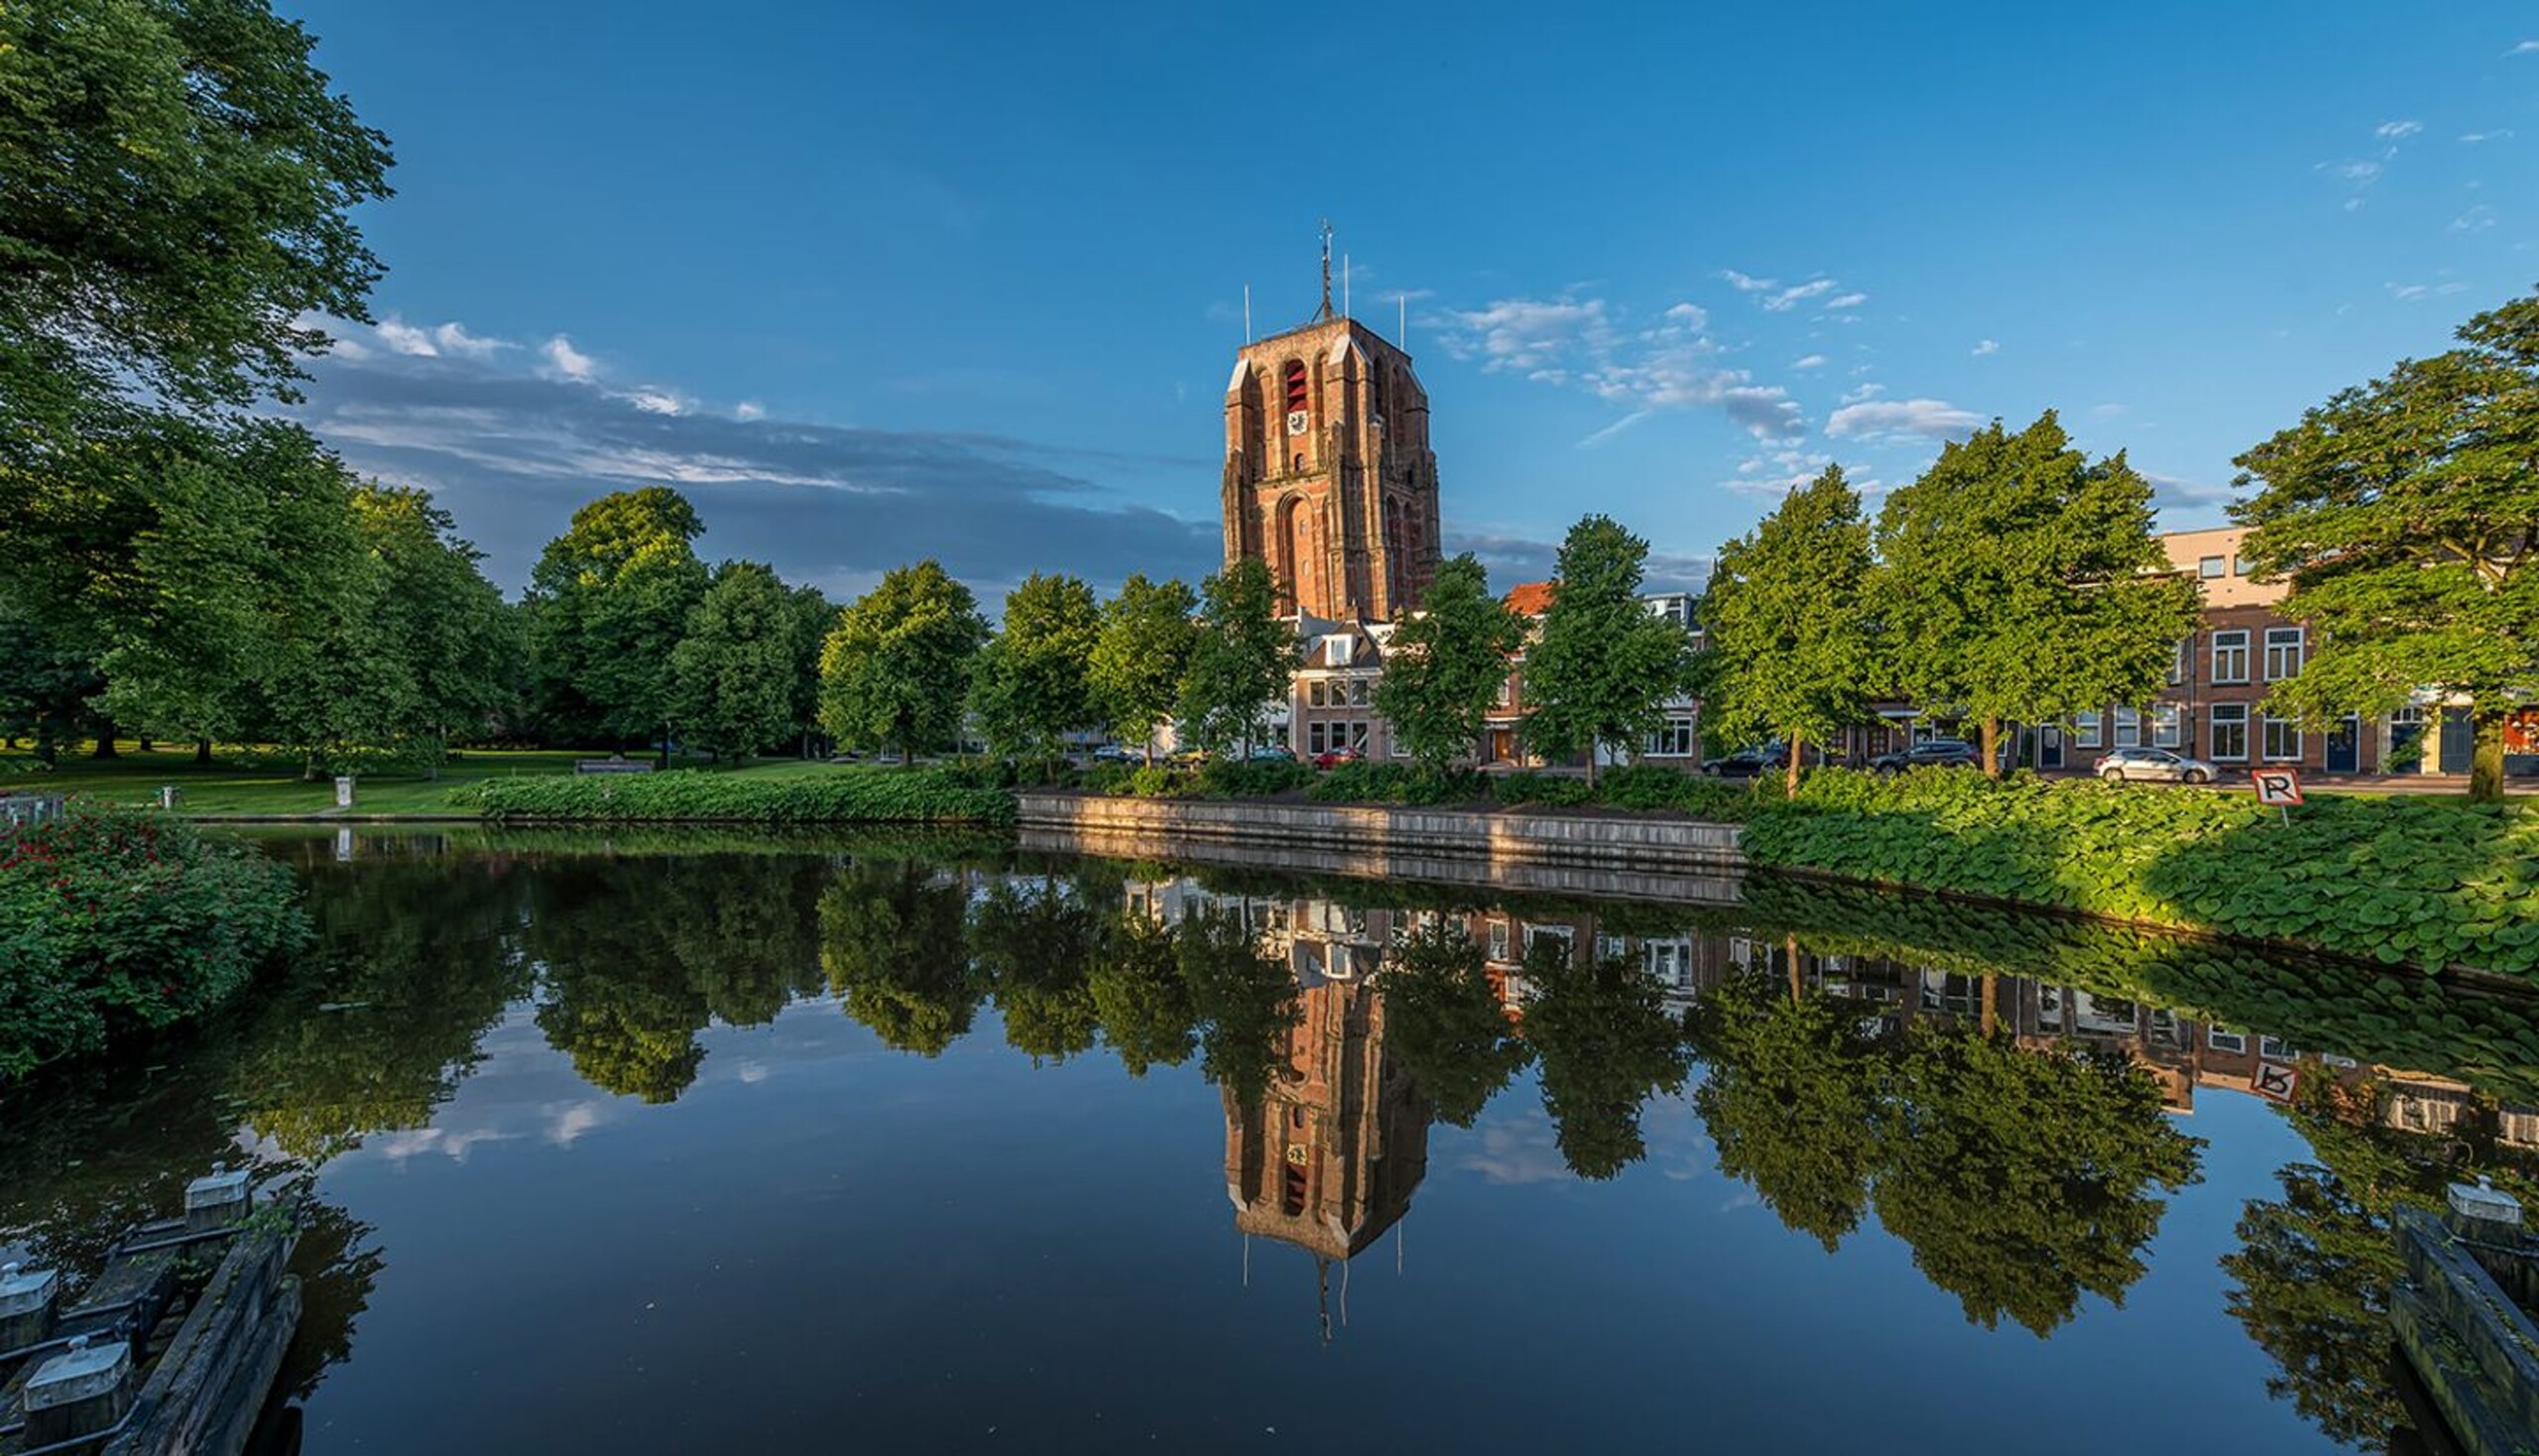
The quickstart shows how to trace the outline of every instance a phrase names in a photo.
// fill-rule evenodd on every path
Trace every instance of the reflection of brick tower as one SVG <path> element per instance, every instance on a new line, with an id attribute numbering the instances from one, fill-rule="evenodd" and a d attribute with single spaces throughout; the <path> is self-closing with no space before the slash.
<path id="1" fill-rule="evenodd" d="M 1288 1034 L 1286 1051 L 1260 1103 L 1243 1107 L 1227 1092 L 1227 1187 L 1239 1231 L 1290 1242 L 1324 1259 L 1349 1260 L 1400 1220 L 1424 1174 L 1428 1110 L 1406 1072 L 1385 1053 L 1382 998 L 1364 981 L 1327 981 L 1307 970 L 1300 996 L 1302 1020 Z"/>
<path id="2" fill-rule="evenodd" d="M 1331 313 L 1327 278 L 1322 309 L 1311 324 L 1247 345 L 1239 356 L 1226 398 L 1227 438 L 1222 507 L 1225 564 L 1249 557 L 1266 560 L 1280 583 L 1283 607 L 1336 621 L 1395 621 L 1416 606 L 1440 559 L 1437 472 L 1428 443 L 1428 402 L 1405 353 L 1359 322 Z"/>

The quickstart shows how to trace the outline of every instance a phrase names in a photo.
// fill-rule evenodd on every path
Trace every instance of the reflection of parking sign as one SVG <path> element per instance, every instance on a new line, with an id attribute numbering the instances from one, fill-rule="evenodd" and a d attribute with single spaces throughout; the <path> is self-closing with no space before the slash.
<path id="1" fill-rule="evenodd" d="M 2255 1074 L 2252 1089 L 2257 1095 L 2279 1102 L 2292 1101 L 2298 1078 L 2297 1070 L 2292 1067 L 2270 1062 L 2260 1062 Z"/>
<path id="2" fill-rule="evenodd" d="M 2254 771 L 2251 778 L 2259 803 L 2266 806 L 2298 805 L 2304 801 L 2297 774 L 2294 770 L 2286 768 L 2271 768 Z"/>

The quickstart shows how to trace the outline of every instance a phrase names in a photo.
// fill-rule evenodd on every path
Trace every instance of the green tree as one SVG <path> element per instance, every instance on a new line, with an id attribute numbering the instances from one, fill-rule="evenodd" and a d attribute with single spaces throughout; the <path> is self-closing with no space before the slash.
<path id="1" fill-rule="evenodd" d="M 1459 1128 L 1470 1128 L 1484 1107 L 1531 1057 L 1531 1048 L 1518 1036 L 1486 974 L 1483 949 L 1457 924 L 1439 918 L 1399 937 L 1376 982 L 1382 997 L 1387 1049 L 1402 1064 L 1439 1119 Z"/>
<path id="2" fill-rule="evenodd" d="M 396 733 L 435 775 L 453 731 L 475 736 L 512 701 L 524 648 L 516 615 L 481 570 L 482 553 L 457 535 L 451 515 L 432 505 L 427 491 L 372 483 L 356 486 L 350 501 L 357 537 L 380 566 L 376 605 L 381 639 L 400 661 L 409 693 Z"/>
<path id="3" fill-rule="evenodd" d="M 1638 598 L 1648 545 L 1604 515 L 1586 517 L 1570 530 L 1558 554 L 1554 594 L 1522 665 L 1525 695 L 1532 708 L 1522 729 L 1529 746 L 1549 757 L 1585 754 L 1591 783 L 1596 779 L 1599 748 L 1639 744 L 1664 724 L 1663 704 L 1691 684 L 1690 640 L 1674 623 L 1650 613 Z"/>
<path id="4" fill-rule="evenodd" d="M 2311 624 L 2310 660 L 2299 674 L 2272 687 L 2270 702 L 2316 726 L 2344 712 L 2385 713 L 2429 690 L 2467 700 L 2474 733 L 2471 797 L 2496 801 L 2502 794 L 2503 729 L 2510 712 L 2539 690 L 2539 295 L 2477 315 L 2456 332 L 2461 346 L 2427 359 L 2402 361 L 2384 378 L 2344 391 L 2238 458 L 2240 488 L 2259 487 L 2233 507 L 2234 519 L 2253 529 L 2240 549 L 2261 575 L 2291 583 L 2284 611 Z"/>
<path id="5" fill-rule="evenodd" d="M 1204 581 L 1197 633 L 1180 691 L 1180 714 L 1195 744 L 1211 752 L 1250 746 L 1265 735 L 1272 711 L 1289 693 L 1297 650 L 1292 630 L 1278 618 L 1276 581 L 1265 562 L 1247 557 Z"/>
<path id="6" fill-rule="evenodd" d="M 1089 662 L 1089 685 L 1108 728 L 1119 741 L 1143 744 L 1149 764 L 1152 763 L 1152 742 L 1157 729 L 1173 716 L 1198 633 L 1192 618 L 1198 602 L 1186 584 L 1176 579 L 1155 583 L 1141 573 L 1131 575 L 1103 610 L 1100 633 Z"/>
<path id="7" fill-rule="evenodd" d="M 566 533 L 548 543 L 534 569 L 529 597 L 533 690 L 548 734 L 568 740 L 593 737 L 622 742 L 660 734 L 666 746 L 675 686 L 671 659 L 690 612 L 707 587 L 707 572 L 691 546 L 703 527 L 689 503 L 673 489 L 656 486 L 604 496 L 575 510 Z"/>
<path id="8" fill-rule="evenodd" d="M 1879 1165 L 1878 1115 L 1882 1060 L 1858 1028 L 1859 1010 L 1817 993 L 1794 997 L 1778 982 L 1765 976 L 1741 976 L 1704 995 L 1690 1019 L 1691 1044 L 1708 1069 L 1692 1100 L 1712 1139 L 1723 1171 L 1748 1182 L 1788 1227 L 1816 1238 L 1829 1253 L 1856 1228 L 1869 1208 L 1871 1182 Z"/>
<path id="9" fill-rule="evenodd" d="M 1394 738 L 1425 770 L 1436 774 L 1475 750 L 1486 716 L 1510 672 L 1511 656 L 1523 645 L 1526 624 L 1506 603 L 1489 592 L 1486 568 L 1468 552 L 1443 562 L 1424 594 L 1422 610 L 1395 626 L 1373 704 L 1390 725 Z"/>
<path id="10" fill-rule="evenodd" d="M 1874 617 L 1881 624 L 1887 683 L 1922 704 L 1976 721 L 1987 774 L 1998 776 L 2003 722 L 2048 723 L 2117 705 L 2147 703 L 2166 680 L 2178 641 L 2195 629 L 2196 586 L 2171 572 L 2152 531 L 2151 486 L 2118 455 L 2092 463 L 2073 446 L 2050 410 L 2021 432 L 2006 432 L 1998 420 L 1963 442 L 1950 442 L 1921 478 L 1889 495 L 1875 528 L 1879 565 L 1872 595 Z"/>
<path id="11" fill-rule="evenodd" d="M 754 561 L 725 562 L 715 573 L 713 582 L 690 610 L 669 662 L 672 683 L 670 711 L 685 741 L 734 762 L 787 738 L 794 730 L 803 612 L 772 568 Z"/>
<path id="12" fill-rule="evenodd" d="M 1100 610 L 1092 589 L 1075 577 L 1034 573 L 1008 595 L 1002 628 L 980 655 L 972 690 L 975 718 L 993 751 L 1053 762 L 1062 751 L 1065 735 L 1095 727 L 1103 718 L 1090 682 L 1089 667 L 1102 634 Z"/>
<path id="13" fill-rule="evenodd" d="M 1638 1115 L 1649 1096 L 1678 1092 L 1691 1066 L 1680 1022 L 1666 1011 L 1658 983 L 1623 957 L 1595 958 L 1576 964 L 1567 942 L 1545 935 L 1527 946 L 1522 969 L 1533 990 L 1523 1009 L 1523 1035 L 1539 1059 L 1539 1083 L 1564 1160 L 1579 1177 L 1596 1180 L 1611 1178 L 1646 1154 Z"/>
<path id="14" fill-rule="evenodd" d="M 820 659 L 828 634 L 835 625 L 840 611 L 817 587 L 805 584 L 792 588 L 788 596 L 795 619 L 792 634 L 795 657 L 789 672 L 791 720 L 787 732 L 800 740 L 805 758 L 810 755 L 813 736 L 822 733 L 819 718 L 821 695 Z"/>
<path id="15" fill-rule="evenodd" d="M 865 748 L 896 747 L 911 761 L 918 752 L 954 748 L 962 735 L 964 709 L 976 659 L 990 632 L 968 588 L 948 575 L 934 559 L 889 571 L 878 586 L 843 611 L 825 641 L 820 659 L 822 727 L 840 743 Z"/>
<path id="16" fill-rule="evenodd" d="M 1788 745 L 1787 784 L 1797 785 L 1804 745 L 1830 743 L 1842 730 L 1868 716 L 1873 676 L 1865 593 L 1871 574 L 1870 532 L 1839 464 L 1830 466 L 1809 485 L 1792 489 L 1752 534 L 1723 546 L 1700 608 L 1708 646 L 1699 659 L 1705 712 L 1722 735 L 1743 741 L 1776 737 Z"/>
<path id="17" fill-rule="evenodd" d="M 48 765 L 57 761 L 60 741 L 75 734 L 89 715 L 86 701 L 105 686 L 93 658 L 64 646 L 34 621 L 0 607 L 0 738 L 31 737 L 40 760 Z"/>

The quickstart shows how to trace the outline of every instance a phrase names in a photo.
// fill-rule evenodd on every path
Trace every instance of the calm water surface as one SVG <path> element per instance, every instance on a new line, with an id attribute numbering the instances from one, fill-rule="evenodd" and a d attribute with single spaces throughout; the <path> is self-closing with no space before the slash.
<path id="1" fill-rule="evenodd" d="M 2539 1029 L 2526 1009 L 2359 975 L 1961 908 L 1753 882 L 1737 908 L 1544 899 L 1017 854 L 989 845 L 384 836 L 275 841 L 305 872 L 326 947 L 304 971 L 192 1043 L 59 1079 L 0 1105 L 0 1246 L 77 1268 L 217 1157 L 252 1153 L 272 1183 L 309 1186 L 308 1313 L 285 1378 L 305 1451 L 1280 1450 L 2412 1450 L 2383 1324 L 2388 1209 L 2472 1168 L 2520 1185 L 2539 1140 Z"/>

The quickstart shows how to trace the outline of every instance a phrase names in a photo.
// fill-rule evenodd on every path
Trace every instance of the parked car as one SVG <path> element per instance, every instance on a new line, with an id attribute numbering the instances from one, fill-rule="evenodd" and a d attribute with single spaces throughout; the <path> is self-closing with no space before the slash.
<path id="1" fill-rule="evenodd" d="M 1756 745 L 1737 750 L 1729 754 L 1701 762 L 1701 772 L 1723 778 L 1753 778 L 1781 765 L 1779 748 L 1771 745 Z"/>
<path id="2" fill-rule="evenodd" d="M 1283 744 L 1256 744 L 1249 750 L 1248 759 L 1252 762 L 1296 762 L 1296 755 Z"/>
<path id="3" fill-rule="evenodd" d="M 1345 764 L 1361 762 L 1362 755 L 1355 750 L 1343 747 L 1326 751 L 1312 758 L 1312 766 L 1317 770 L 1330 770 Z"/>
<path id="4" fill-rule="evenodd" d="M 1090 756 L 1095 763 L 1129 763 L 1142 761 L 1142 754 L 1118 744 L 1104 744 L 1094 749 Z"/>
<path id="5" fill-rule="evenodd" d="M 1923 766 L 1976 767 L 1982 764 L 1982 755 L 1975 746 L 1960 739 L 1932 738 L 1913 745 L 1908 750 L 1876 756 L 1870 761 L 1870 769 L 1884 774 L 1892 774 Z"/>
<path id="6" fill-rule="evenodd" d="M 2113 784 L 2134 781 L 2151 782 L 2171 782 L 2194 785 L 2217 782 L 2221 771 L 2214 763 L 2153 747 L 2129 747 L 2113 750 L 2100 759 L 2096 771 L 2104 781 Z"/>

